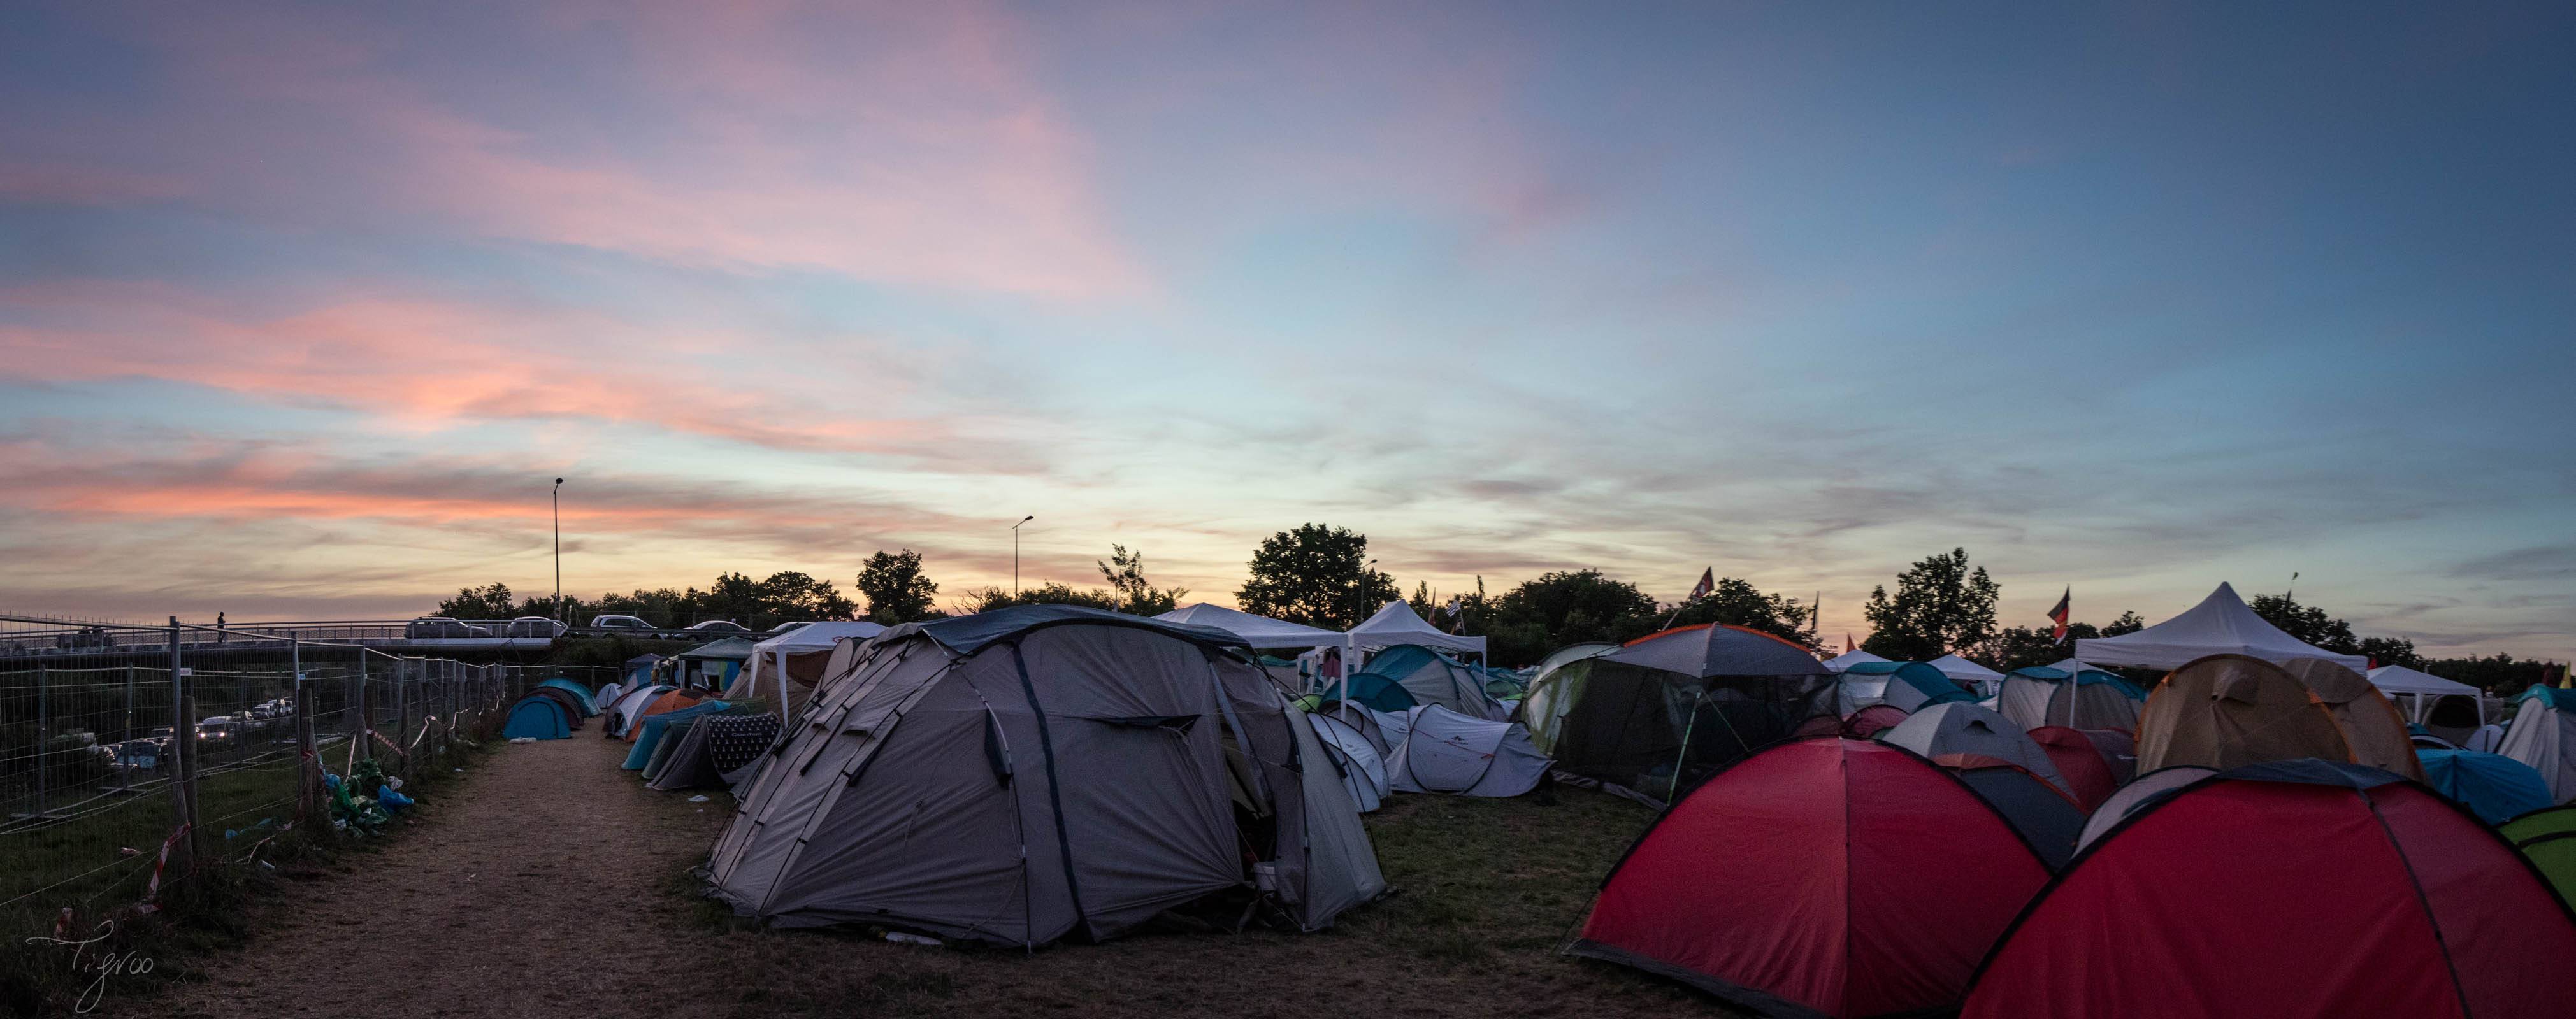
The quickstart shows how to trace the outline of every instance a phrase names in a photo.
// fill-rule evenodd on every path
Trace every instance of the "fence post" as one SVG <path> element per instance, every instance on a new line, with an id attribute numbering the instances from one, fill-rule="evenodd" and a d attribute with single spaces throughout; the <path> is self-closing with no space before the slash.
<path id="1" fill-rule="evenodd" d="M 185 756 L 193 729 L 187 717 L 181 647 L 181 629 L 174 615 L 170 618 L 169 667 L 172 695 L 173 731 L 163 764 L 169 775 L 169 786 L 172 792 L 174 827 L 188 831 L 190 837 L 179 839 L 171 849 L 179 864 L 176 873 L 185 875 L 194 862 L 193 808 L 185 772 L 187 764 Z"/>
<path id="2" fill-rule="evenodd" d="M 325 812 L 321 794 L 321 763 L 316 750 L 312 708 L 316 699 L 311 690 L 299 681 L 294 691 L 295 733 L 299 753 L 298 774 L 298 817 L 309 825 L 319 825 Z"/>
<path id="3" fill-rule="evenodd" d="M 47 766 L 51 752 L 49 725 L 48 692 L 48 666 L 40 661 L 36 669 L 37 715 L 37 733 L 36 760 L 34 772 L 36 808 L 34 813 L 41 818 L 48 813 Z"/>
<path id="4" fill-rule="evenodd" d="M 352 703 L 356 716 L 351 734 L 361 758 L 372 761 L 374 757 L 372 743 L 373 718 L 368 687 L 366 651 L 360 650 L 356 680 L 356 694 Z"/>

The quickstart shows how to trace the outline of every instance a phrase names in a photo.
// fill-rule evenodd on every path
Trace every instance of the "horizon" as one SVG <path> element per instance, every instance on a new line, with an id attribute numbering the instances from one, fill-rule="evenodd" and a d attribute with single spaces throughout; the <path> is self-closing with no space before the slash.
<path id="1" fill-rule="evenodd" d="M 1823 593 L 1819 639 L 1867 636 L 1861 602 L 1917 559 L 1961 546 L 2002 585 L 1998 626 L 2036 626 L 2068 586 L 2077 622 L 2172 618 L 2225 581 L 2245 595 L 2282 592 L 2430 655 L 2576 659 L 2576 138 L 2564 130 L 2576 12 L 2512 4 L 2300 14 L 2144 6 L 2031 12 L 2003 31 L 1936 11 L 1634 9 L 1621 19 L 1541 7 L 814 7 L 784 2 L 708 8 L 243 6 L 191 21 L 131 3 L 14 7 L 0 27 L 0 415 L 0 610 L 98 618 L 411 618 L 468 585 L 553 593 L 548 482 L 563 476 L 563 593 L 581 597 L 799 569 L 845 591 L 869 552 L 915 548 L 942 594 L 1009 582 L 1018 518 L 1022 583 L 1090 585 L 1112 542 L 1143 552 L 1153 581 L 1229 607 L 1258 540 L 1308 521 L 1358 530 L 1401 590 L 1501 591 L 1546 571 L 1595 569 L 1676 601 L 1705 568 L 1802 601 Z"/>

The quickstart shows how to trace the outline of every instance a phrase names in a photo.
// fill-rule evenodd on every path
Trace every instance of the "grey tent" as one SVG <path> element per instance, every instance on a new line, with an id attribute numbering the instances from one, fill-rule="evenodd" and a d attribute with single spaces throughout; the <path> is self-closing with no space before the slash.
<path id="1" fill-rule="evenodd" d="M 1383 753 L 1359 726 L 1365 711 L 1352 710 L 1347 718 L 1328 713 L 1307 716 L 1309 721 L 1341 776 L 1359 811 L 1364 813 L 1376 810 L 1391 790 Z"/>
<path id="2" fill-rule="evenodd" d="M 828 676 L 755 776 L 706 867 L 713 893 L 741 914 L 786 927 L 864 922 L 1028 948 L 1069 936 L 1111 938 L 1167 910 L 1220 893 L 1262 894 L 1308 931 L 1384 891 L 1384 881 L 1351 798 L 1317 737 L 1267 675 L 1243 656 L 1241 637 L 1222 631 L 1066 605 L 1020 607 L 896 627 L 866 644 L 842 675 Z"/>
<path id="3" fill-rule="evenodd" d="M 2070 786 L 2043 749 L 2018 726 L 1994 711 L 1972 703 L 1954 702 L 1929 706 L 1907 717 L 1904 721 L 1877 736 L 1880 740 L 1937 760 L 1948 754 L 1977 755 L 1998 759 L 2028 771 L 2064 791 Z"/>
<path id="4" fill-rule="evenodd" d="M 1658 797 L 1754 750 L 1789 737 L 1807 716 L 1832 713 L 1833 676 L 1807 649 L 1773 635 L 1741 627 L 1703 624 L 1664 631 L 1607 651 L 1571 656 L 1533 682 L 1518 711 L 1537 749 L 1571 773 L 1628 786 Z"/>
<path id="5" fill-rule="evenodd" d="M 1483 797 L 1513 797 L 1529 791 L 1547 774 L 1551 760 L 1532 745 L 1528 732 L 1520 724 L 1473 718 L 1432 704 L 1411 709 L 1403 715 L 1402 734 L 1386 764 L 1391 786 L 1396 791 L 1442 793 Z"/>
<path id="6" fill-rule="evenodd" d="M 659 790 L 731 788 L 751 776 L 780 731 L 781 723 L 776 713 L 739 707 L 692 719 L 687 731 L 681 735 L 659 774 L 648 774 L 648 787 Z"/>

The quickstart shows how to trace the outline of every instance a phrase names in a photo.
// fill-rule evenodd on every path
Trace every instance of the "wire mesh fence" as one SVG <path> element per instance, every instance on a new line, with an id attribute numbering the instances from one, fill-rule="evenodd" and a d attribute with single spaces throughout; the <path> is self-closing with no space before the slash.
<path id="1" fill-rule="evenodd" d="M 346 802 L 336 811 L 325 775 L 350 776 L 368 762 L 399 782 L 452 768 L 473 745 L 498 737 L 508 707 L 536 681 L 568 669 L 408 656 L 369 646 L 268 635 L 236 641 L 234 633 L 177 623 L 152 626 L 0 615 L 0 920 L 13 932 L 40 933 L 62 920 L 150 902 L 159 888 L 211 866 L 252 864 L 274 837 L 294 829 L 346 828 Z"/>

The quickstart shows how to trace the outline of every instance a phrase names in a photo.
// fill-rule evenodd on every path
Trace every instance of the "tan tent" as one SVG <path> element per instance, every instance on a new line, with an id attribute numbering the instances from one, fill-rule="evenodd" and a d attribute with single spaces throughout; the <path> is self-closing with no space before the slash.
<path id="1" fill-rule="evenodd" d="M 2341 762 L 2352 761 L 2351 749 L 2330 708 L 2294 675 L 2262 659 L 2223 653 L 2195 660 L 2170 673 L 2153 691 L 2139 720 L 2136 769 L 2140 774 L 2175 765 L 2192 765 L 2223 770 L 2253 763 L 2311 757 Z"/>
<path id="2" fill-rule="evenodd" d="M 2425 779 L 2403 716 L 2365 675 L 2334 661 L 2301 657 L 2284 663 L 2283 669 L 2302 680 L 2335 717 L 2356 763 L 2381 768 L 2418 781 Z"/>

